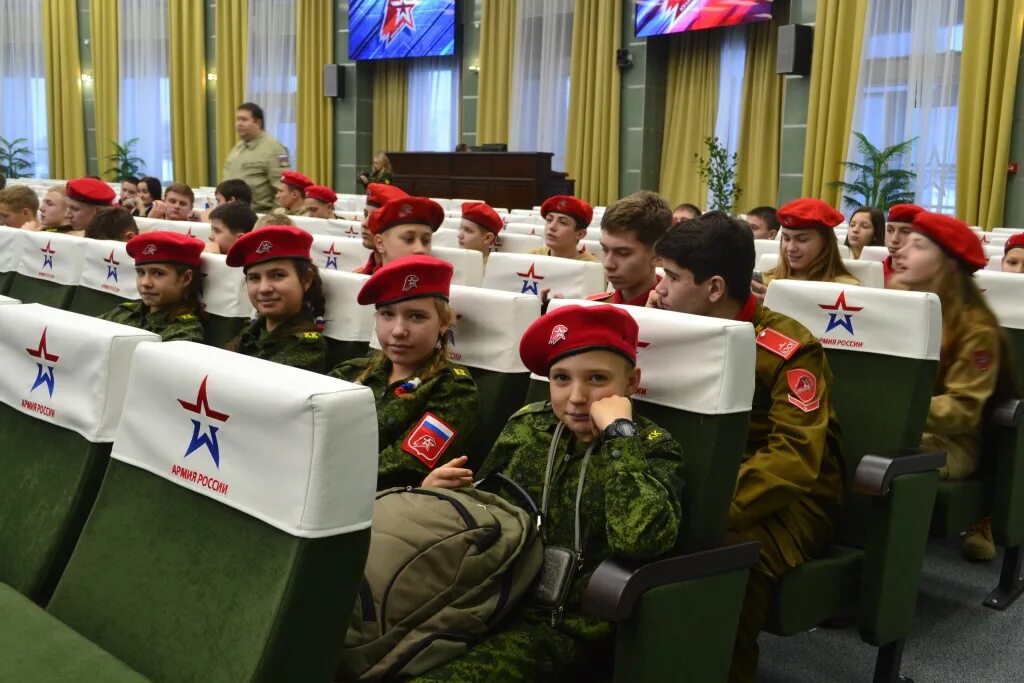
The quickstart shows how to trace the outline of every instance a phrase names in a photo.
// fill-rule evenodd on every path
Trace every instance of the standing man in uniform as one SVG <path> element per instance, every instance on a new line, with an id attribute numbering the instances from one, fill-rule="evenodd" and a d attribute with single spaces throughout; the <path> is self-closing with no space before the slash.
<path id="1" fill-rule="evenodd" d="M 253 201 L 253 209 L 258 212 L 267 212 L 274 208 L 274 198 L 281 171 L 290 167 L 288 149 L 265 132 L 263 109 L 256 104 L 248 102 L 239 106 L 236 112 L 236 131 L 240 139 L 227 158 L 223 171 L 222 178 L 240 178 L 248 184 L 252 191 Z"/>
<path id="2" fill-rule="evenodd" d="M 721 212 L 713 212 L 671 228 L 655 247 L 666 275 L 655 288 L 649 305 L 686 313 L 752 322 L 756 332 L 755 386 L 746 447 L 729 513 L 728 528 L 745 539 L 761 542 L 760 559 L 751 571 L 735 643 L 730 682 L 754 682 L 757 676 L 758 635 L 764 626 L 777 582 L 784 573 L 824 552 L 830 545 L 842 503 L 843 487 L 839 427 L 829 390 L 833 380 L 821 343 L 797 321 L 763 307 L 751 294 L 750 285 L 755 256 L 753 240 L 749 227 Z"/>

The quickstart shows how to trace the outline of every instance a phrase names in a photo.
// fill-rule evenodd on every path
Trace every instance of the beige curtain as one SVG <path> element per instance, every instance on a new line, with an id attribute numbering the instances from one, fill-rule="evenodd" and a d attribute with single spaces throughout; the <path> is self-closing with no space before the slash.
<path id="1" fill-rule="evenodd" d="M 697 31 L 671 36 L 668 57 L 665 126 L 662 150 L 660 191 L 672 205 L 687 202 L 703 207 L 706 202 L 708 187 L 698 176 L 695 155 L 706 156 L 705 138 L 714 135 L 718 98 L 721 33 L 717 31 Z"/>
<path id="2" fill-rule="evenodd" d="M 298 0 L 297 10 L 296 63 L 298 86 L 296 95 L 297 135 L 296 167 L 320 184 L 333 185 L 333 109 L 331 100 L 323 96 L 323 65 L 333 61 L 333 3 L 316 0 Z"/>
<path id="3" fill-rule="evenodd" d="M 215 61 L 217 71 L 216 94 L 216 148 L 218 173 L 222 169 L 231 150 L 237 142 L 234 122 L 237 105 L 244 103 L 248 26 L 248 0 L 216 0 L 215 9 L 216 56 Z"/>
<path id="4" fill-rule="evenodd" d="M 749 24 L 747 28 L 747 44 L 737 163 L 737 183 L 743 190 L 740 200 L 741 206 L 750 207 L 765 205 L 774 206 L 777 201 L 780 157 L 781 119 L 783 96 L 783 77 L 776 74 L 777 42 L 777 25 L 773 22 Z"/>
<path id="5" fill-rule="evenodd" d="M 381 151 L 387 152 L 404 151 L 406 143 L 406 126 L 408 83 L 406 62 L 399 60 L 382 60 L 375 64 L 373 92 L 373 142 L 374 152 Z"/>
<path id="6" fill-rule="evenodd" d="M 118 121 L 119 113 L 118 11 L 119 3 L 115 0 L 91 0 L 89 8 L 94 84 L 95 139 L 99 176 L 112 181 L 115 174 L 107 172 L 113 165 L 109 157 L 115 153 L 114 142 L 120 142 Z"/>
<path id="7" fill-rule="evenodd" d="M 175 180 L 194 187 L 209 185 L 207 142 L 205 41 L 205 13 L 204 0 L 172 0 L 168 5 L 168 22 L 172 156 Z"/>
<path id="8" fill-rule="evenodd" d="M 1002 225 L 1007 179 L 1007 168 L 1024 19 L 1024 0 L 969 0 L 965 3 L 964 34 L 958 107 L 956 197 L 956 209 L 958 216 L 971 225 L 979 225 L 990 228 Z"/>
<path id="9" fill-rule="evenodd" d="M 577 2 L 574 9 L 572 36 L 570 88 L 566 149 L 566 170 L 576 181 L 575 194 L 594 205 L 606 205 L 618 200 L 619 174 L 620 75 L 615 60 L 616 49 L 620 46 L 622 13 L 619 2 Z"/>
<path id="10" fill-rule="evenodd" d="M 509 135 L 509 115 L 514 57 L 515 31 L 517 24 L 517 3 L 509 0 L 482 0 L 481 15 L 480 55 L 478 79 L 477 118 L 477 144 L 507 142 Z"/>
<path id="11" fill-rule="evenodd" d="M 802 191 L 803 196 L 820 198 L 834 205 L 839 203 L 839 190 L 830 187 L 828 183 L 841 179 L 840 162 L 845 159 L 849 145 L 862 47 L 868 0 L 817 0 L 816 12 Z"/>
<path id="12" fill-rule="evenodd" d="M 72 179 L 86 174 L 85 132 L 81 87 L 81 70 L 79 54 L 77 6 L 75 0 L 43 0 L 43 19 L 50 171 L 51 177 L 57 179 Z"/>

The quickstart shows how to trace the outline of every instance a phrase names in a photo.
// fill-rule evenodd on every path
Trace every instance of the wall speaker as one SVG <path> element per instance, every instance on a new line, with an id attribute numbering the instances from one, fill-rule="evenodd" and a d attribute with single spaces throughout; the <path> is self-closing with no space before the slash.
<path id="1" fill-rule="evenodd" d="M 777 66 L 776 70 L 778 74 L 806 76 L 810 75 L 813 41 L 813 27 L 797 24 L 789 24 L 778 27 L 777 54 Z"/>
<path id="2" fill-rule="evenodd" d="M 616 49 L 616 64 L 618 69 L 623 70 L 633 66 L 633 62 L 631 54 L 628 49 Z"/>
<path id="3" fill-rule="evenodd" d="M 323 93 L 325 97 L 338 98 L 344 98 L 344 78 L 341 65 L 335 64 L 326 64 L 323 68 Z"/>

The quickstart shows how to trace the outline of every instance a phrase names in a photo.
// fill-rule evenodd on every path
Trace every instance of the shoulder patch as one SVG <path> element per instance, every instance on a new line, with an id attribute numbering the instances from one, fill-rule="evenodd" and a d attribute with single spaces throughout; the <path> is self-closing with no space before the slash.
<path id="1" fill-rule="evenodd" d="M 757 334 L 756 339 L 757 345 L 779 356 L 785 360 L 789 360 L 801 347 L 801 343 L 793 339 L 770 327 L 767 327 Z"/>
<path id="2" fill-rule="evenodd" d="M 462 379 L 472 379 L 472 377 L 468 370 L 464 368 L 456 366 L 451 367 L 452 374 L 457 378 Z"/>
<path id="3" fill-rule="evenodd" d="M 192 322 L 197 320 L 197 315 L 190 313 L 186 313 L 188 314 L 183 314 L 177 317 L 177 320 L 181 322 Z"/>
<path id="4" fill-rule="evenodd" d="M 549 407 L 549 403 L 545 401 L 534 402 L 521 408 L 513 414 L 510 418 L 511 419 L 517 418 L 525 415 L 538 413 L 546 411 Z"/>
<path id="5" fill-rule="evenodd" d="M 402 449 L 419 460 L 428 467 L 432 469 L 457 436 L 456 430 L 432 413 L 426 412 L 420 420 L 413 428 L 403 442 Z"/>
<path id="6" fill-rule="evenodd" d="M 589 295 L 585 298 L 592 301 L 605 301 L 610 299 L 614 296 L 614 292 L 604 292 L 600 293 Z"/>
<path id="7" fill-rule="evenodd" d="M 303 341 L 314 341 L 320 339 L 321 336 L 319 332 L 309 331 L 304 332 L 299 332 L 295 334 L 297 338 Z"/>

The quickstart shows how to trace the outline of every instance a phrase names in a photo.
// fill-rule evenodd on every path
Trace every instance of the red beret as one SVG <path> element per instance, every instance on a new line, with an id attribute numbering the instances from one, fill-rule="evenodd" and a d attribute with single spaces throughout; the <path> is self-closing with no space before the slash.
<path id="1" fill-rule="evenodd" d="M 968 271 L 973 272 L 986 266 L 988 261 L 980 241 L 973 231 L 963 222 L 951 216 L 921 210 L 912 221 L 912 230 L 924 235 L 939 245 L 949 254 L 958 260 Z"/>
<path id="2" fill-rule="evenodd" d="M 314 184 L 312 180 L 303 174 L 290 170 L 286 170 L 281 173 L 281 181 L 297 190 L 302 191 Z"/>
<path id="3" fill-rule="evenodd" d="M 305 189 L 305 196 L 331 205 L 333 206 L 337 199 L 337 195 L 331 188 L 321 185 L 311 185 Z"/>
<path id="4" fill-rule="evenodd" d="M 266 261 L 284 258 L 295 258 L 310 261 L 310 249 L 313 238 L 312 234 L 296 227 L 288 226 L 270 225 L 239 236 L 227 252 L 226 262 L 229 267 L 246 267 Z"/>
<path id="5" fill-rule="evenodd" d="M 380 268 L 364 283 L 357 296 L 357 303 L 361 305 L 383 305 L 408 299 L 435 296 L 448 300 L 453 272 L 452 264 L 434 257 L 422 255 L 413 255 L 397 259 Z"/>
<path id="6" fill-rule="evenodd" d="M 552 212 L 568 215 L 576 220 L 578 229 L 584 229 L 590 225 L 593 215 L 593 210 L 590 204 L 572 196 L 562 195 L 556 195 L 545 200 L 541 207 L 541 215 L 546 218 L 547 214 Z"/>
<path id="7" fill-rule="evenodd" d="M 888 222 L 903 223 L 912 223 L 916 216 L 926 209 L 914 204 L 894 204 L 889 209 L 887 220 Z"/>
<path id="8" fill-rule="evenodd" d="M 623 309 L 607 304 L 593 306 L 571 305 L 563 306 L 551 311 L 534 321 L 524 334 L 520 343 L 520 356 L 525 366 L 534 374 L 546 376 L 551 365 L 560 358 L 580 352 L 602 349 L 619 353 L 635 364 L 636 360 L 638 337 L 638 325 L 631 315 Z"/>
<path id="9" fill-rule="evenodd" d="M 829 204 L 817 198 L 800 198 L 787 203 L 777 210 L 777 218 L 783 227 L 791 229 L 811 229 L 820 227 L 833 228 L 843 222 L 844 216 Z"/>
<path id="10" fill-rule="evenodd" d="M 68 181 L 66 185 L 66 193 L 68 197 L 74 200 L 91 204 L 102 205 L 110 205 L 115 197 L 115 192 L 104 182 L 98 179 L 85 177 Z"/>
<path id="11" fill-rule="evenodd" d="M 182 233 L 167 231 L 153 231 L 136 235 L 126 243 L 126 251 L 135 261 L 136 265 L 162 262 L 177 263 L 198 268 L 201 264 L 201 255 L 204 249 L 204 243 L 200 240 Z"/>
<path id="12" fill-rule="evenodd" d="M 439 204 L 428 198 L 407 196 L 389 201 L 371 214 L 366 225 L 373 235 L 377 235 L 396 225 L 411 224 L 428 226 L 435 232 L 443 222 L 445 216 L 444 210 Z"/>
<path id="13" fill-rule="evenodd" d="M 1024 232 L 1014 234 L 1008 239 L 1004 245 L 1004 254 L 1009 252 L 1012 248 L 1024 248 Z"/>
<path id="14" fill-rule="evenodd" d="M 462 204 L 462 218 L 469 220 L 477 224 L 495 234 L 499 233 L 504 228 L 504 222 L 494 209 L 484 202 L 466 202 Z"/>
<path id="15" fill-rule="evenodd" d="M 371 183 L 367 186 L 366 205 L 379 208 L 389 201 L 395 199 L 410 196 L 405 192 L 396 186 L 380 183 Z"/>

